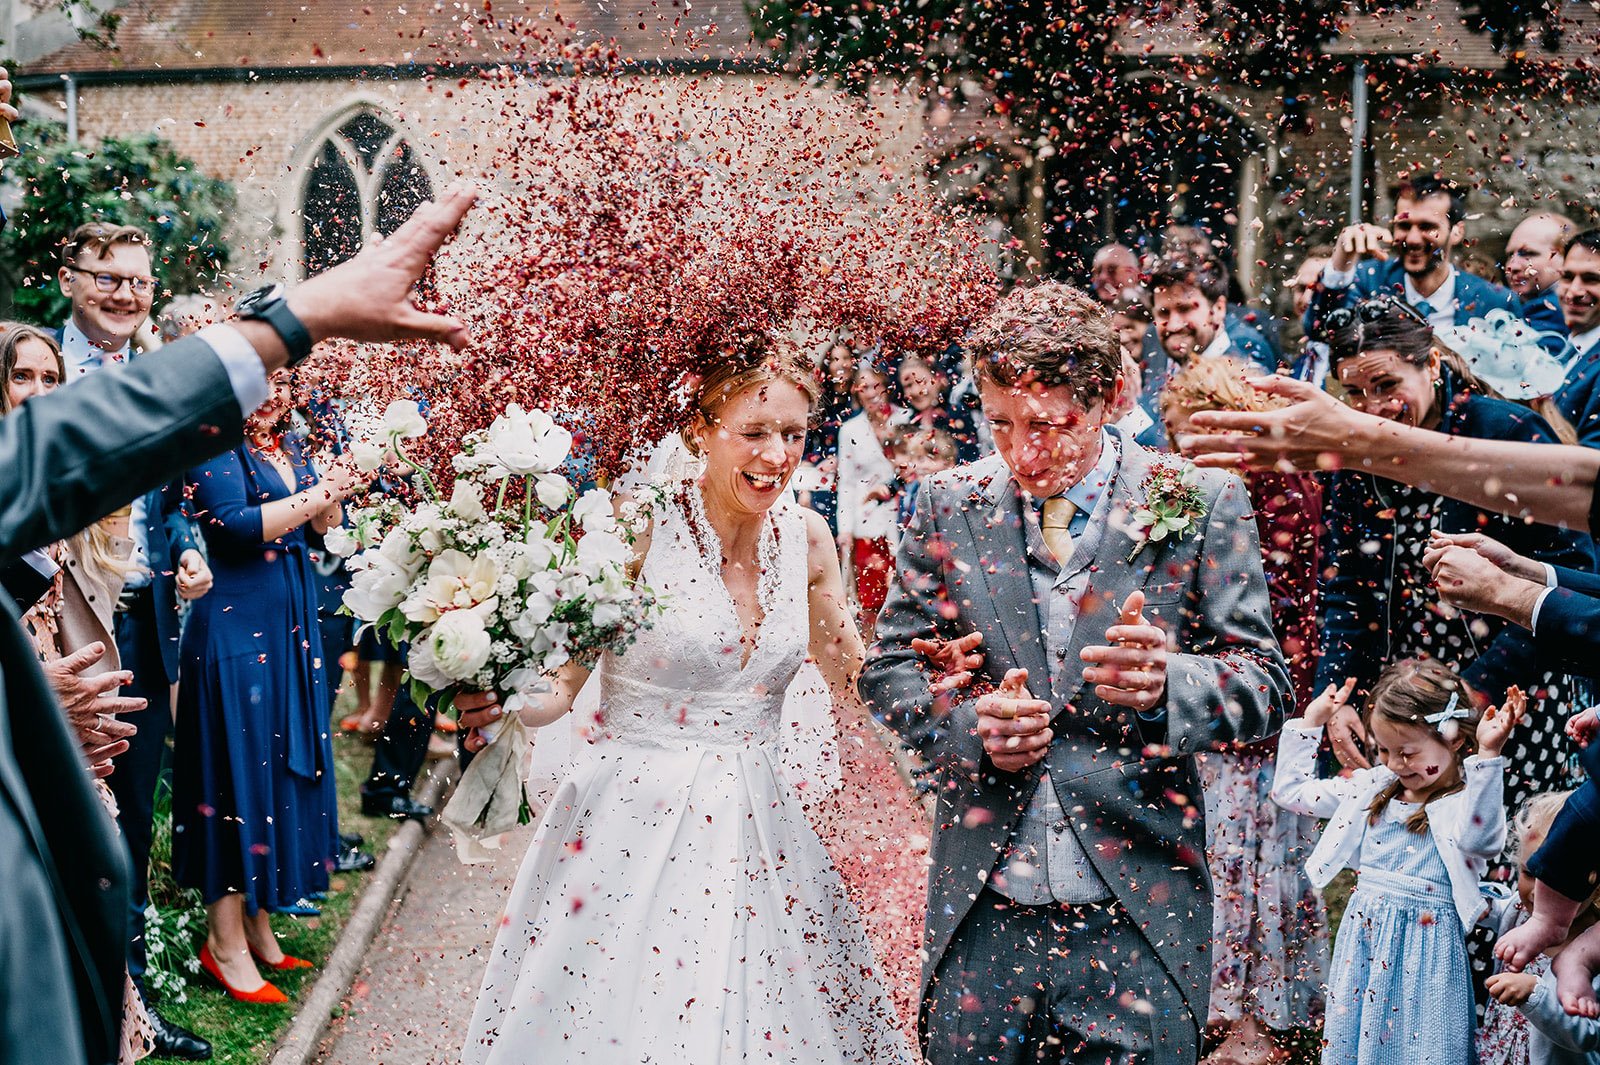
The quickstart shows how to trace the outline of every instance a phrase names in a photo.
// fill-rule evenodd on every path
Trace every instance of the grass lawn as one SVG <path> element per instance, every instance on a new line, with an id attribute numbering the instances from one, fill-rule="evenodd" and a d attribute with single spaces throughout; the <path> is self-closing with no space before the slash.
<path id="1" fill-rule="evenodd" d="M 264 973 L 292 999 L 281 1005 L 252 1005 L 233 1001 L 203 972 L 189 976 L 185 1002 L 162 1000 L 157 1003 L 164 1017 L 203 1036 L 213 1044 L 215 1065 L 258 1065 L 267 1061 L 277 1040 L 293 1020 L 300 997 L 309 992 L 350 917 L 368 873 L 334 874 L 319 917 L 273 916 L 272 921 L 285 953 L 313 961 L 319 968 L 291 973 Z M 360 739 L 335 735 L 334 745 L 340 831 L 359 834 L 367 840 L 364 849 L 380 857 L 399 823 L 386 819 L 369 818 L 360 813 L 358 787 L 371 769 L 372 748 Z M 175 896 L 169 877 L 164 884 L 152 876 L 152 896 L 169 905 Z M 347 712 L 348 687 L 337 704 L 333 720 Z M 205 932 L 202 912 L 192 950 L 197 951 Z"/>

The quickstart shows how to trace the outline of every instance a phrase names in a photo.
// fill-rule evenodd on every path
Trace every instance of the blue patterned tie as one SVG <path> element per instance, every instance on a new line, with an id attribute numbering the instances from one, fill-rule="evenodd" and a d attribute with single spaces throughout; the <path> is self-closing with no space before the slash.
<path id="1" fill-rule="evenodd" d="M 1414 306 L 1421 316 L 1431 322 L 1432 315 L 1434 314 L 1434 310 L 1430 304 L 1425 300 L 1419 300 Z"/>

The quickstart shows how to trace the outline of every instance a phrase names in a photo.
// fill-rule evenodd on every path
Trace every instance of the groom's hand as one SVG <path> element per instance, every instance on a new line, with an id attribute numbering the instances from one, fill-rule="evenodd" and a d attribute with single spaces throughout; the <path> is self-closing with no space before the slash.
<path id="1" fill-rule="evenodd" d="M 1126 600 L 1117 623 L 1106 630 L 1106 645 L 1084 647 L 1080 657 L 1091 665 L 1083 671 L 1085 682 L 1094 684 L 1096 695 L 1107 703 L 1131 708 L 1146 715 L 1164 704 L 1167 669 L 1166 634 L 1160 627 L 1150 624 L 1143 614 L 1144 592 L 1136 589 Z"/>
<path id="2" fill-rule="evenodd" d="M 1027 688 L 1028 672 L 1024 669 L 1011 669 L 995 691 L 982 695 L 975 704 L 978 734 L 992 763 L 1001 771 L 1016 772 L 1044 758 L 1053 736 L 1050 726 L 1050 703 L 1032 698 Z"/>
<path id="3" fill-rule="evenodd" d="M 969 686 L 973 678 L 973 671 L 983 667 L 984 657 L 978 650 L 982 642 L 982 633 L 975 631 L 954 640 L 911 639 L 911 648 L 926 659 L 934 671 L 929 679 L 930 689 L 937 702 L 942 699 L 947 701 L 950 693 Z"/>

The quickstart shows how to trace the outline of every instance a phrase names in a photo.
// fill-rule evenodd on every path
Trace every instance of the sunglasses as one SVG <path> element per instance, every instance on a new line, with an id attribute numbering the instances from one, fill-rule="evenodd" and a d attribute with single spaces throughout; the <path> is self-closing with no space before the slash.
<path id="1" fill-rule="evenodd" d="M 1355 323 L 1370 324 L 1378 322 L 1395 313 L 1426 326 L 1432 325 L 1418 310 L 1405 301 L 1391 295 L 1380 295 L 1363 300 L 1354 307 L 1339 307 L 1323 316 L 1322 323 L 1325 333 L 1344 329 Z"/>
<path id="2" fill-rule="evenodd" d="M 71 273 L 91 276 L 96 289 L 100 292 L 109 294 L 114 292 L 124 283 L 128 284 L 131 292 L 139 296 L 149 295 L 154 289 L 155 279 L 148 276 L 130 276 L 104 272 L 93 272 L 74 267 L 66 267 Z"/>

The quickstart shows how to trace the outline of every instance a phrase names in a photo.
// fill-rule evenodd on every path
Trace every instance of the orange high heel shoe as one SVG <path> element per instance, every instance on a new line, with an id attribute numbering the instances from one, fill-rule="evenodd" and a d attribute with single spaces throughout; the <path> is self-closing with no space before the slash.
<path id="1" fill-rule="evenodd" d="M 252 991 L 242 991 L 232 986 L 225 977 L 210 950 L 208 944 L 202 944 L 199 957 L 202 966 L 211 977 L 216 980 L 229 995 L 239 1001 L 255 1004 L 276 1004 L 288 1001 L 288 996 L 270 982 L 264 982 L 261 987 Z"/>
<path id="2" fill-rule="evenodd" d="M 281 960 L 275 963 L 267 961 L 263 956 L 252 947 L 250 947 L 250 952 L 257 962 L 271 969 L 278 971 L 286 971 L 306 969 L 311 969 L 315 967 L 311 961 L 291 956 L 285 954 Z"/>

